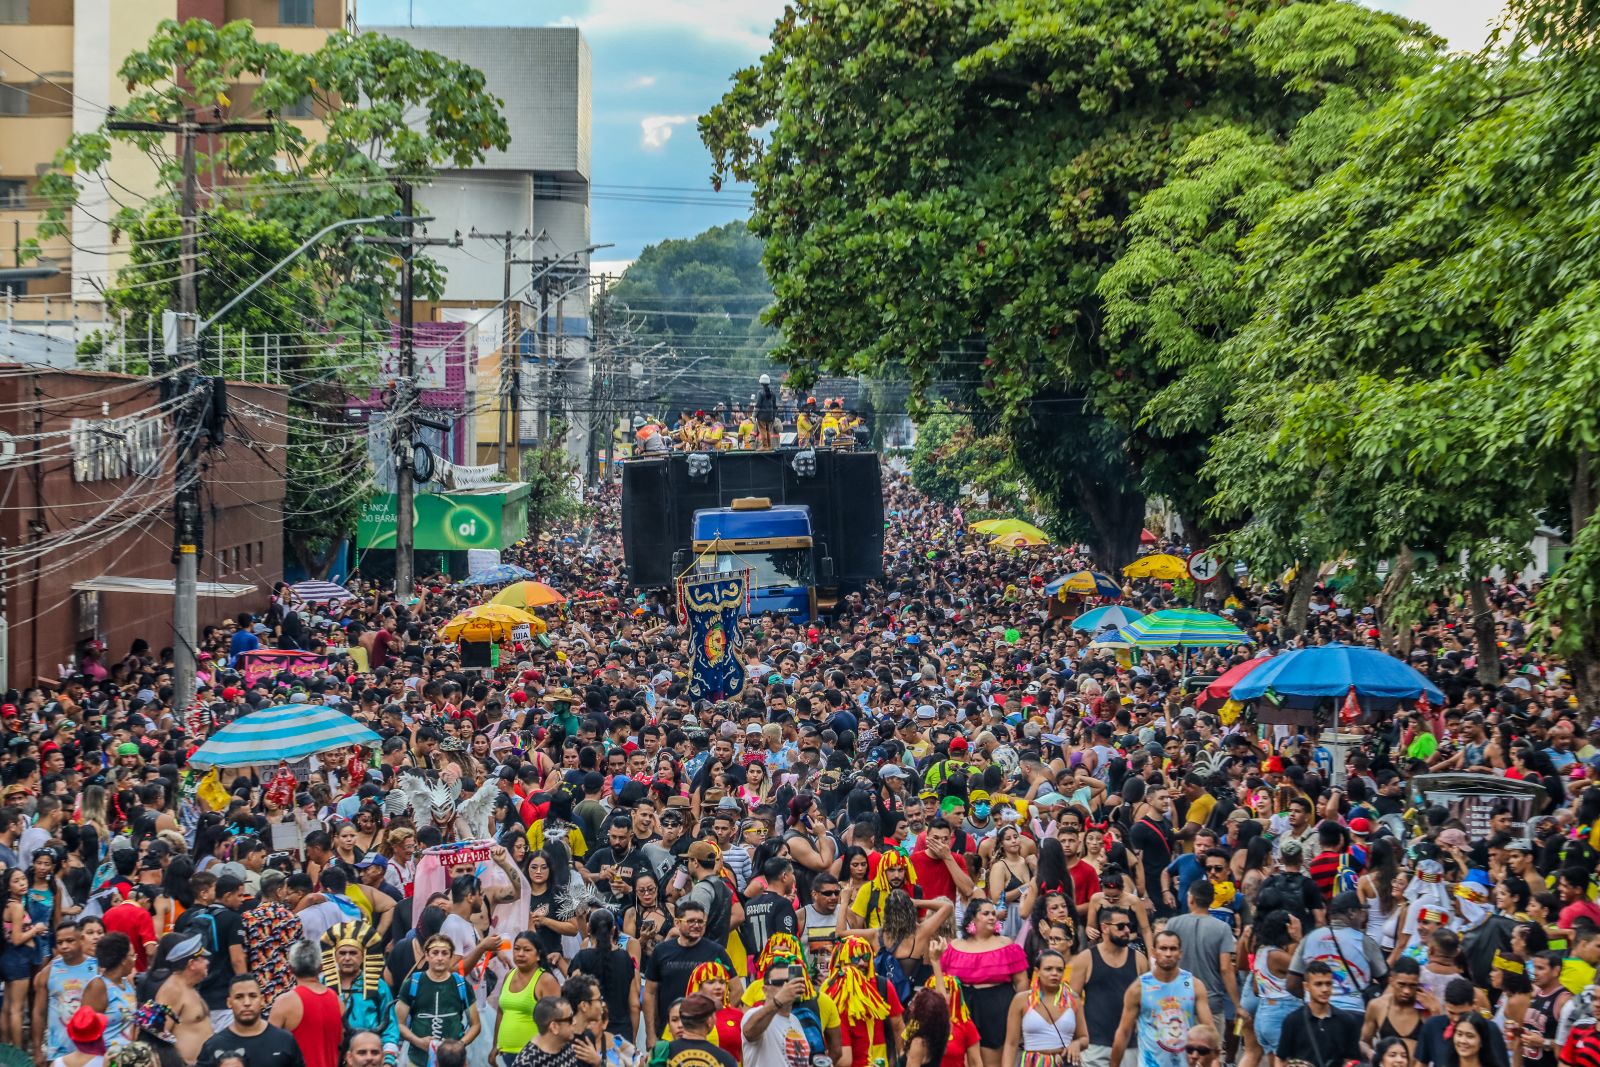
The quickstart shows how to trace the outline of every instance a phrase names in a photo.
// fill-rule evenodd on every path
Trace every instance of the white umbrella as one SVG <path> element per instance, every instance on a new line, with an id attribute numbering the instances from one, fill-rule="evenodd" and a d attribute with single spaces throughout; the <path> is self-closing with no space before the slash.
<path id="1" fill-rule="evenodd" d="M 212 736 L 189 759 L 189 764 L 202 769 L 218 767 L 269 766 L 284 761 L 293 761 L 321 752 L 350 745 L 376 745 L 382 742 L 378 734 L 341 712 L 323 705 L 289 704 L 264 709 L 244 715 Z"/>

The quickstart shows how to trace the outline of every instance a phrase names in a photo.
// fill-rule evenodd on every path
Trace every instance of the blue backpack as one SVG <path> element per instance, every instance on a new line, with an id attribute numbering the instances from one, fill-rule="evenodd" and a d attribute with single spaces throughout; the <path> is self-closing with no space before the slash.
<path id="1" fill-rule="evenodd" d="M 899 959 L 895 956 L 894 951 L 898 943 L 881 947 L 875 956 L 874 964 L 879 977 L 893 987 L 902 1005 L 908 1005 L 914 993 L 914 988 Z"/>

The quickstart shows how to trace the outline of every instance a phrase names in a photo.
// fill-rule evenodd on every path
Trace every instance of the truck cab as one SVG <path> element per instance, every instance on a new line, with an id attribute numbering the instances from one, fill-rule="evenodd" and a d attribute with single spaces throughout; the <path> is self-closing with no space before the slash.
<path id="1" fill-rule="evenodd" d="M 749 569 L 748 614 L 780 614 L 806 622 L 815 616 L 815 542 L 810 508 L 804 505 L 774 505 L 766 496 L 734 499 L 728 507 L 699 509 L 694 512 L 692 550 L 695 555 L 695 570 L 702 573 L 733 573 Z"/>

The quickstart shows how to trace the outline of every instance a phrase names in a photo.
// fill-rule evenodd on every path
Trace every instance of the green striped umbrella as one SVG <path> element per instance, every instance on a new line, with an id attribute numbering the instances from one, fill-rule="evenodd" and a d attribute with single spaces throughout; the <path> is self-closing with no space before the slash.
<path id="1" fill-rule="evenodd" d="M 1179 608 L 1156 611 L 1121 628 L 1117 636 L 1129 642 L 1133 647 L 1143 649 L 1212 647 L 1244 643 L 1250 640 L 1245 633 L 1226 619 L 1216 615 L 1188 608 Z"/>

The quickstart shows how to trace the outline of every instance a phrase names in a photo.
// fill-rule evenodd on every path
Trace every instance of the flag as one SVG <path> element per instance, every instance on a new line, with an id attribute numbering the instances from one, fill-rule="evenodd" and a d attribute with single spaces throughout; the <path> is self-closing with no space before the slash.
<path id="1" fill-rule="evenodd" d="M 746 601 L 746 579 L 743 574 L 727 575 L 690 576 L 680 582 L 682 607 L 689 620 L 692 653 L 689 692 L 690 698 L 719 700 L 737 696 L 743 688 L 747 675 L 739 654 L 743 644 L 737 621 Z"/>
<path id="2" fill-rule="evenodd" d="M 1349 689 L 1340 716 L 1340 724 L 1344 726 L 1353 726 L 1360 722 L 1362 711 L 1358 701 L 1355 686 L 1351 685 Z"/>

